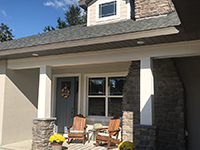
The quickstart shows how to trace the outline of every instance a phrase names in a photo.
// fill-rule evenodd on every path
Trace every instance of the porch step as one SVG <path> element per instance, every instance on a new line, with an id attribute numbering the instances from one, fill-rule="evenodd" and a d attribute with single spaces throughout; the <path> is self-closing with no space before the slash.
<path id="1" fill-rule="evenodd" d="M 69 148 L 66 150 L 108 150 L 106 147 L 100 146 L 89 145 L 77 144 L 70 144 L 66 147 Z M 118 150 L 118 148 L 114 149 L 111 150 Z"/>

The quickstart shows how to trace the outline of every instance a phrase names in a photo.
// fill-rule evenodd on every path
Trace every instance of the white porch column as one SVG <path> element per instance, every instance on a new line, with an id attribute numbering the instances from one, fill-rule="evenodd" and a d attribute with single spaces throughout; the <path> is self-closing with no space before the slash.
<path id="1" fill-rule="evenodd" d="M 6 69 L 7 63 L 4 59 L 3 61 L 0 61 L 0 145 L 2 144 L 3 138 L 3 121 L 4 117 L 3 119 L 4 115 L 3 117 L 4 113 L 4 107 L 5 93 L 6 73 Z"/>
<path id="2" fill-rule="evenodd" d="M 51 116 L 51 68 L 47 66 L 40 66 L 40 70 L 39 83 L 39 87 L 38 104 L 38 118 L 50 118 Z"/>
<path id="3" fill-rule="evenodd" d="M 140 66 L 141 64 L 140 73 L 140 124 L 145 125 L 152 125 L 154 121 L 154 108 L 153 104 L 154 104 L 153 98 L 154 94 L 154 86 L 152 70 L 153 69 L 153 65 L 152 61 L 150 57 L 146 58 L 142 58 L 141 61 Z"/>

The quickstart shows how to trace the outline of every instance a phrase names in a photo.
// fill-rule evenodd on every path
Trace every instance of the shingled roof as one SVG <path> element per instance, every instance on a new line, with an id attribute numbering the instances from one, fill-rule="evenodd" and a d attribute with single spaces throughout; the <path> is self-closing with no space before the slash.
<path id="1" fill-rule="evenodd" d="M 156 18 L 152 18 L 135 21 L 130 19 L 131 20 L 122 21 L 120 22 L 101 25 L 92 26 L 80 25 L 70 27 L 45 33 L 35 35 L 27 37 L 17 39 L 10 41 L 0 43 L 0 50 L 4 50 L 21 48 L 35 46 L 40 45 L 44 45 L 53 43 L 57 43 L 61 42 L 70 41 L 100 37 L 108 36 L 113 35 L 117 35 L 126 33 L 130 33 L 144 31 L 155 29 L 159 29 L 163 28 L 176 26 L 180 25 L 180 21 L 178 16 L 176 12 L 173 12 L 165 16 L 161 16 Z"/>

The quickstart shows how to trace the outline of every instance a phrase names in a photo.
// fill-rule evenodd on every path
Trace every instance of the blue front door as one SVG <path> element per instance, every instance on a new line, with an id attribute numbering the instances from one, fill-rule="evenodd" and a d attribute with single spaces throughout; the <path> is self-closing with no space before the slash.
<path id="1" fill-rule="evenodd" d="M 72 125 L 73 123 L 73 117 L 76 115 L 75 104 L 77 97 L 77 78 L 75 77 L 63 77 L 61 78 L 57 78 L 57 82 L 56 101 L 56 119 L 57 117 L 56 123 L 58 131 L 56 132 L 61 133 L 67 132 L 66 131 L 65 127 Z"/>

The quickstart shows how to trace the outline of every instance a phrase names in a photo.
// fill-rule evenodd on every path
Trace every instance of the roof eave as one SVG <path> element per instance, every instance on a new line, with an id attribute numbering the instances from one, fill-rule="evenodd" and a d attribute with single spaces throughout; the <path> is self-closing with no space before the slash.
<path id="1" fill-rule="evenodd" d="M 85 10 L 87 10 L 87 8 L 88 4 L 93 0 L 81 0 L 77 3 L 79 3 L 79 6 Z"/>
<path id="2" fill-rule="evenodd" d="M 166 28 L 165 28 L 150 30 L 138 32 L 135 32 L 123 34 L 108 36 L 92 38 L 79 40 L 69 41 L 56 43 L 41 45 L 34 46 L 21 48 L 4 50 L 0 52 L 0 57 L 7 56 L 22 54 L 29 53 L 34 53 L 44 51 L 46 51 L 46 55 L 48 55 L 48 51 L 50 50 L 57 49 L 68 48 L 78 46 L 83 46 L 97 44 L 109 43 L 114 42 L 128 40 L 138 39 L 143 38 L 154 37 L 164 35 L 168 35 L 180 33 L 178 32 L 180 31 L 175 28 L 177 27 L 168 27 Z"/>

